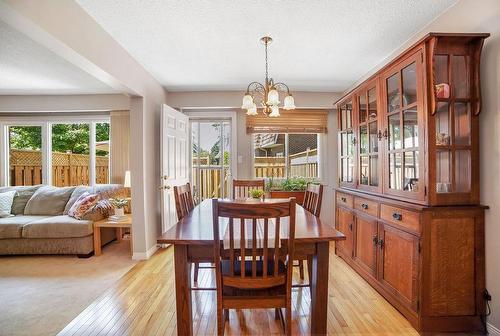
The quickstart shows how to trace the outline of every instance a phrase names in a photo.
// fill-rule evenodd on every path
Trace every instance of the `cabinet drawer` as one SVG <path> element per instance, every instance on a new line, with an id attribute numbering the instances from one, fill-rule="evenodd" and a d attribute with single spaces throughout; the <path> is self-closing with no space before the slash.
<path id="1" fill-rule="evenodd" d="M 420 233 L 420 226 L 419 213 L 412 211 L 399 208 L 383 204 L 382 203 L 380 210 L 380 218 L 390 223 L 393 223 L 406 228 L 410 230 L 415 232 Z"/>
<path id="2" fill-rule="evenodd" d="M 341 193 L 337 193 L 337 205 L 340 205 L 345 206 L 351 208 L 353 207 L 353 196 L 347 194 Z"/>
<path id="3" fill-rule="evenodd" d="M 378 208 L 379 204 L 377 202 L 362 198 L 358 197 L 354 197 L 354 208 L 361 211 L 373 216 L 376 217 L 378 216 Z"/>

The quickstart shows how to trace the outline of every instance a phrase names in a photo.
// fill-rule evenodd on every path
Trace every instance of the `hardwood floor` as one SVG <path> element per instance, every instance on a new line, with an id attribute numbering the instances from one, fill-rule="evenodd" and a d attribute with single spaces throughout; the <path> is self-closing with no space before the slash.
<path id="1" fill-rule="evenodd" d="M 59 335 L 176 335 L 175 301 L 173 259 L 173 248 L 159 250 L 150 260 L 139 263 L 105 293 L 88 307 L 61 331 Z M 330 250 L 330 271 L 328 325 L 328 335 L 419 335 L 400 314 L 339 258 L 335 256 L 332 243 Z M 225 331 L 225 335 L 246 335 L 281 334 L 282 330 L 279 321 L 274 320 L 274 310 L 254 310 L 236 311 L 232 310 Z M 216 335 L 216 296 L 214 291 L 193 291 L 193 330 L 196 335 Z M 293 292 L 293 335 L 309 335 L 309 288 L 295 288 Z M 213 269 L 200 269 L 199 278 L 199 285 L 205 287 L 213 287 Z M 298 272 L 294 278 L 299 279 Z"/>

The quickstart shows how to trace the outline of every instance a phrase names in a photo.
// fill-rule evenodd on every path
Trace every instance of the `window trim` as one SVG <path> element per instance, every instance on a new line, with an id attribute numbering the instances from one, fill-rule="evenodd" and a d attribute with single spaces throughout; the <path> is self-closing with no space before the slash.
<path id="1" fill-rule="evenodd" d="M 285 134 L 285 158 L 288 158 L 289 144 L 289 134 L 316 134 L 317 136 L 318 163 L 318 175 L 315 179 L 318 183 L 323 183 L 324 179 L 324 176 L 326 176 L 326 167 L 324 167 L 323 163 L 326 162 L 323 158 L 325 148 L 324 143 L 326 140 L 326 133 L 294 133 L 296 132 L 288 133 L 272 132 L 272 134 Z M 265 134 L 266 132 L 260 133 L 251 133 L 251 159 L 252 179 L 261 178 L 256 176 L 255 171 L 255 145 L 254 136 L 257 134 Z M 287 163 L 285 166 L 285 175 L 284 179 L 290 178 L 288 174 L 289 172 L 289 167 Z M 285 161 L 288 162 L 288 160 Z"/>
<path id="2" fill-rule="evenodd" d="M 51 129 L 54 124 L 89 124 L 89 186 L 96 186 L 96 169 L 95 165 L 96 161 L 96 138 L 96 124 L 101 123 L 107 123 L 111 124 L 111 119 L 109 115 L 93 115 L 91 116 L 64 116 L 63 118 L 55 116 L 5 117 L 0 118 L 0 138 L 3 144 L 0 148 L 0 186 L 10 186 L 9 161 L 9 150 L 8 127 L 13 126 L 41 126 L 42 130 L 42 184 L 52 185 L 52 154 L 52 134 Z M 111 147 L 110 145 L 109 160 L 109 181 L 111 181 L 112 161 L 112 156 Z M 110 126 L 109 140 L 111 144 L 112 135 Z"/>

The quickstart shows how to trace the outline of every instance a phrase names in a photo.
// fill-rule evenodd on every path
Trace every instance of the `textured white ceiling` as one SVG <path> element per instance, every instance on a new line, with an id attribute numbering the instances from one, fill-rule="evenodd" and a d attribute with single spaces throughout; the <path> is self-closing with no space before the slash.
<path id="1" fill-rule="evenodd" d="M 0 20 L 0 94 L 29 94 L 33 95 L 42 94 L 79 94 L 112 93 L 116 91 L 34 41 Z"/>
<path id="2" fill-rule="evenodd" d="M 293 90 L 320 91 L 340 91 L 348 87 L 419 30 L 458 0 L 297 0 L 293 1 L 267 0 L 126 0 L 76 0 L 80 5 L 159 81 L 169 90 L 243 90 L 248 82 L 256 80 L 262 81 L 264 74 L 264 52 L 258 38 L 268 34 L 276 40 L 270 47 L 270 74 L 275 80 L 287 82 Z"/>

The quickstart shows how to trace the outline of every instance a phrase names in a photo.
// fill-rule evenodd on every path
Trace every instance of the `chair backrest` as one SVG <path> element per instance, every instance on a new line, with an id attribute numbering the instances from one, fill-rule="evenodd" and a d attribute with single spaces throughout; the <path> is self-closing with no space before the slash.
<path id="1" fill-rule="evenodd" d="M 225 286 L 248 289 L 267 288 L 285 284 L 291 288 L 293 255 L 295 234 L 295 197 L 287 201 L 279 200 L 257 201 L 221 200 L 213 199 L 213 205 L 214 252 L 216 267 L 216 277 L 218 290 Z M 229 275 L 222 276 L 221 263 L 221 256 L 229 260 Z M 220 241 L 220 230 L 224 230 L 223 237 L 229 236 L 229 248 L 224 248 Z M 287 239 L 281 235 L 281 226 L 287 224 L 283 217 L 288 217 L 288 235 Z M 279 263 L 287 262 L 286 272 L 280 271 Z M 249 270 L 248 263 L 251 257 L 251 272 L 246 274 L 245 270 Z M 223 222 L 228 224 L 220 226 L 219 218 L 226 218 Z M 240 275 L 234 271 L 239 262 Z M 235 247 L 237 239 L 239 239 L 239 245 Z M 239 231 L 239 235 L 235 236 L 235 231 Z M 261 267 L 258 273 L 259 262 Z M 286 240 L 285 244 L 280 244 Z"/>
<path id="2" fill-rule="evenodd" d="M 178 186 L 174 186 L 174 194 L 176 209 L 178 220 L 180 220 L 190 212 L 194 207 L 194 203 L 191 191 L 190 183 L 186 183 L 188 184 Z"/>
<path id="3" fill-rule="evenodd" d="M 237 179 L 233 180 L 233 199 L 246 198 L 250 197 L 249 192 L 250 190 L 254 189 L 258 189 L 265 190 L 265 181 L 264 179 L 256 180 L 235 180 Z"/>
<path id="4" fill-rule="evenodd" d="M 314 184 L 310 182 L 307 185 L 302 206 L 307 210 L 313 214 L 318 217 L 320 216 L 322 199 L 323 191 L 323 185 L 319 184 Z"/>

